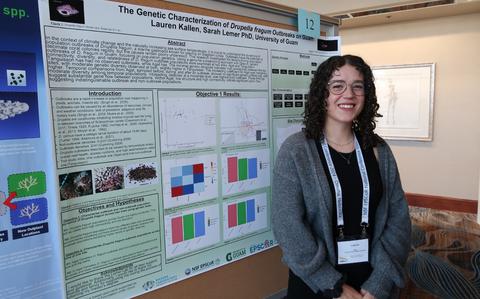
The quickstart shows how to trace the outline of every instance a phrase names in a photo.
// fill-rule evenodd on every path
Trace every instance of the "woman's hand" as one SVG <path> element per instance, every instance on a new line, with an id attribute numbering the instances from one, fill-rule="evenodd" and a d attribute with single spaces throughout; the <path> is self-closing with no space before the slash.
<path id="1" fill-rule="evenodd" d="M 376 298 L 367 291 L 363 289 L 361 289 L 361 294 L 363 297 L 361 298 L 366 299 L 374 299 Z"/>
<path id="2" fill-rule="evenodd" d="M 358 292 L 352 287 L 344 283 L 342 286 L 342 295 L 337 299 L 362 299 L 362 295 Z"/>

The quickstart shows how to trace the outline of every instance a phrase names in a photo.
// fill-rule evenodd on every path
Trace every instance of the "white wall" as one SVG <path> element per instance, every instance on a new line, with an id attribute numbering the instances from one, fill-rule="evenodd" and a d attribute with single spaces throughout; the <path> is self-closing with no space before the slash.
<path id="1" fill-rule="evenodd" d="M 480 13 L 432 19 L 418 21 L 339 30 L 342 37 L 342 53 L 360 55 L 372 66 L 390 65 L 395 64 L 436 63 L 433 138 L 433 142 L 389 141 L 397 159 L 405 192 L 428 194 L 474 200 L 480 200 L 480 34 Z"/>
<path id="2" fill-rule="evenodd" d="M 343 0 L 265 0 L 268 2 L 272 2 L 274 3 L 297 8 L 301 8 L 316 12 L 320 14 L 328 14 L 340 12 L 351 12 L 351 11 L 368 9 L 376 7 L 381 7 L 401 5 L 420 1 L 410 0 Z"/>

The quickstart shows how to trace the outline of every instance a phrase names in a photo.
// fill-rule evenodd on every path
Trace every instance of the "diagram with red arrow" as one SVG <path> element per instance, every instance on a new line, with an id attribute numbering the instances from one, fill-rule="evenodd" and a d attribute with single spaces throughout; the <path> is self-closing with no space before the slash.
<path id="1" fill-rule="evenodd" d="M 16 204 L 15 204 L 11 202 L 17 195 L 17 193 L 15 192 L 10 192 L 10 193 L 7 199 L 2 203 L 11 209 L 14 210 L 17 208 Z"/>

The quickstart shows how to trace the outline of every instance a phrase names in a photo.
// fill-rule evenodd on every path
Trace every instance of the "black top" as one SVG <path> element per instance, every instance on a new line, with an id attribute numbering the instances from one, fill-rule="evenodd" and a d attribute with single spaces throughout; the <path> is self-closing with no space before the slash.
<path id="1" fill-rule="evenodd" d="M 353 236 L 361 234 L 361 215 L 363 187 L 355 150 L 351 153 L 340 153 L 329 146 L 330 152 L 337 175 L 339 179 L 342 190 L 342 196 L 344 223 L 344 232 L 345 236 Z M 375 222 L 374 216 L 383 192 L 381 177 L 378 163 L 374 154 L 373 147 L 362 151 L 369 180 L 370 190 L 369 213 L 369 225 L 367 229 L 369 237 L 369 243 L 371 246 L 371 239 Z M 347 284 L 353 287 L 359 291 L 362 285 L 373 271 L 369 262 L 358 263 L 342 265 L 336 265 L 335 268 L 344 275 Z M 333 236 L 338 237 L 335 195 L 335 191 L 326 160 L 319 142 L 317 142 L 317 147 L 322 164 L 327 176 L 333 200 L 333 213 L 332 218 Z"/>

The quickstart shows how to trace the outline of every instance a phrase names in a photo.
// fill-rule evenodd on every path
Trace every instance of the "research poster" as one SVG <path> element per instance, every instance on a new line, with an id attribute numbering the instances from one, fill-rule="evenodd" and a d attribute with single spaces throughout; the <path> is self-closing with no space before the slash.
<path id="1" fill-rule="evenodd" d="M 59 231 L 61 227 L 58 221 L 58 193 L 55 185 L 56 171 L 52 162 L 53 153 L 48 104 L 44 73 L 38 6 L 36 1 L 2 0 L 0 4 L 0 187 L 0 298 L 62 298 L 64 293 L 62 254 Z"/>
<path id="2" fill-rule="evenodd" d="M 31 24 L 33 12 L 37 11 L 35 33 L 29 30 L 36 49 L 12 49 L 2 44 L 0 49 L 1 79 L 0 123 L 1 195 L 18 206 L 16 210 L 0 204 L 0 256 L 18 255 L 20 247 L 29 256 L 38 256 L 38 261 L 23 260 L 26 270 L 43 265 L 51 275 L 38 275 L 31 280 L 44 290 L 59 290 L 54 294 L 37 298 L 124 298 L 139 295 L 230 263 L 276 246 L 270 219 L 272 170 L 276 153 L 285 139 L 302 128 L 302 115 L 307 100 L 310 81 L 320 63 L 338 51 L 325 51 L 319 41 L 293 31 L 232 20 L 109 1 L 85 1 L 39 0 L 37 9 L 32 6 L 29 17 L 3 9 L 2 21 Z M 0 265 L 2 278 L 8 270 L 18 272 L 17 267 L 7 264 Z M 16 241 L 14 231 L 38 232 Z M 12 29 L 12 44 L 22 37 Z M 6 61 L 18 61 L 18 65 L 10 65 Z M 16 79 L 18 87 L 8 84 Z"/>

